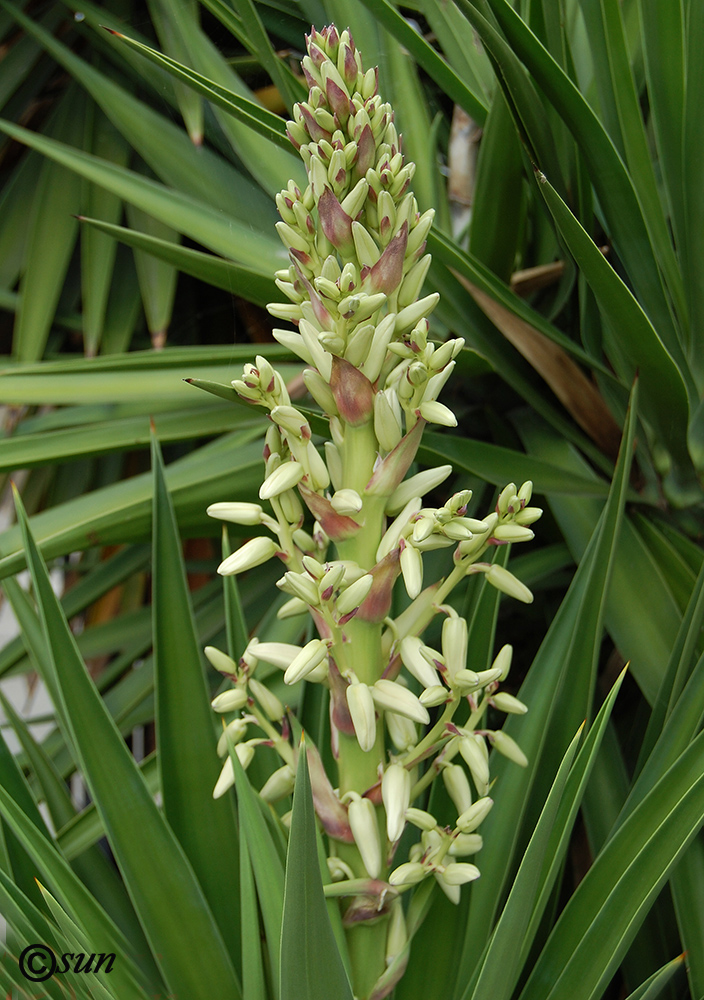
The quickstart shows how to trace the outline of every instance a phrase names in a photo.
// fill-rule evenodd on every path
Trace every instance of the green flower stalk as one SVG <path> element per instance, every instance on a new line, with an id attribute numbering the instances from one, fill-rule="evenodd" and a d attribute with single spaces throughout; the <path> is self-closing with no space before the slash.
<path id="1" fill-rule="evenodd" d="M 461 489 L 437 509 L 422 500 L 452 473 L 449 465 L 408 476 L 427 423 L 455 426 L 455 414 L 438 399 L 464 343 L 461 337 L 438 345 L 429 339 L 429 317 L 440 297 L 422 293 L 431 258 L 424 250 L 434 211 L 419 212 L 411 187 L 415 165 L 405 160 L 392 109 L 378 94 L 377 70 L 365 70 L 349 33 L 331 26 L 311 33 L 302 66 L 310 88 L 308 101 L 296 106 L 287 130 L 307 169 L 308 185 L 302 192 L 292 181 L 277 197 L 279 234 L 289 252 L 290 265 L 275 276 L 286 303 L 269 305 L 269 312 L 296 328 L 275 330 L 276 339 L 304 361 L 306 388 L 329 421 L 330 439 L 318 446 L 306 417 L 292 403 L 281 375 L 261 356 L 232 384 L 241 396 L 267 410 L 271 421 L 264 453 L 265 475 L 258 504 L 213 504 L 208 513 L 225 521 L 268 529 L 270 536 L 252 538 L 220 565 L 220 574 L 240 573 L 278 556 L 286 569 L 277 586 L 289 596 L 280 616 L 311 615 L 318 635 L 303 646 L 251 640 L 239 664 L 209 648 L 209 659 L 233 684 L 213 702 L 215 710 L 231 716 L 226 729 L 245 767 L 261 744 L 274 748 L 282 763 L 261 792 L 268 803 L 290 795 L 296 758 L 281 704 L 252 676 L 260 660 L 284 670 L 285 684 L 318 683 L 328 688 L 335 774 L 326 774 L 315 747 L 308 751 L 316 812 L 327 836 L 332 894 L 341 897 L 353 972 L 353 989 L 359 1000 L 382 1000 L 402 975 L 409 954 L 402 897 L 430 878 L 456 904 L 463 884 L 480 876 L 478 867 L 461 859 L 481 850 L 480 823 L 492 807 L 489 747 L 524 766 L 527 760 L 510 736 L 486 728 L 486 709 L 522 714 L 527 706 L 497 689 L 510 670 L 511 647 L 504 645 L 489 670 L 472 671 L 467 623 L 448 601 L 453 589 L 469 574 L 484 573 L 488 583 L 520 601 L 531 602 L 531 592 L 506 569 L 483 558 L 497 545 L 528 541 L 541 509 L 530 507 L 531 483 L 505 487 L 494 510 L 481 520 L 467 515 L 471 492 Z M 457 813 L 448 827 L 424 808 L 429 786 L 440 774 Z M 424 572 L 424 552 L 440 548 L 452 550 L 448 575 L 428 585 Z M 393 590 L 399 576 L 412 603 L 397 619 L 389 618 Z M 439 651 L 420 637 L 436 615 L 444 616 Z M 418 832 L 407 859 L 396 855 L 399 839 L 409 822 Z M 228 759 L 214 794 L 223 794 L 235 779 Z"/>

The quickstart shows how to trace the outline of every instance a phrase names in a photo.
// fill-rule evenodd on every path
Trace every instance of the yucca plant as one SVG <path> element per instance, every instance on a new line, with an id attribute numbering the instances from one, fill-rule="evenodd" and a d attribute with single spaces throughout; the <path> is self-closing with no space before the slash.
<path id="1" fill-rule="evenodd" d="M 31 519 L 3 533 L 0 564 L 23 635 L 0 654 L 2 673 L 39 671 L 53 699 L 55 731 L 39 744 L 8 705 L 23 751 L 2 756 L 2 912 L 12 929 L 1 974 L 9 994 L 145 996 L 342 996 L 374 990 L 389 925 L 378 925 L 376 971 L 364 982 L 340 923 L 342 913 L 317 831 L 301 753 L 290 827 L 256 796 L 277 769 L 272 750 L 259 750 L 229 790 L 215 802 L 217 730 L 208 704 L 218 680 L 200 658 L 203 645 L 228 650 L 240 685 L 253 642 L 304 647 L 314 639 L 295 617 L 280 619 L 271 563 L 249 569 L 240 601 L 233 577 L 192 587 L 219 562 L 208 504 L 259 504 L 264 423 L 229 385 L 254 353 L 281 368 L 292 406 L 318 435 L 330 400 L 315 379 L 307 401 L 292 338 L 273 345 L 261 306 L 278 298 L 273 276 L 290 265 L 274 230 L 276 193 L 307 189 L 306 173 L 287 139 L 285 121 L 251 94 L 269 77 L 287 117 L 308 91 L 283 47 L 299 51 L 311 24 L 347 24 L 367 67 L 379 66 L 379 91 L 394 108 L 420 214 L 436 209 L 424 296 L 441 293 L 432 324 L 437 341 L 465 340 L 443 397 L 458 427 L 425 433 L 409 477 L 449 464 L 457 475 L 449 489 L 475 491 L 461 521 L 511 501 L 486 487 L 530 480 L 549 511 L 533 553 L 512 557 L 512 570 L 537 596 L 529 610 L 502 604 L 486 573 L 472 575 L 452 596 L 454 614 L 468 622 L 469 670 L 488 671 L 505 641 L 515 645 L 510 693 L 530 708 L 504 728 L 528 758 L 525 769 L 492 753 L 493 808 L 481 826 L 480 875 L 453 906 L 434 877 L 424 880 L 403 912 L 405 936 L 385 980 L 395 997 L 700 996 L 704 993 L 702 820 L 701 659 L 700 233 L 698 53 L 704 24 L 696 4 L 477 1 L 407 4 L 224 4 L 211 0 L 202 7 L 151 3 L 150 20 L 84 4 L 77 19 L 3 4 L 3 180 L 0 267 L 6 333 L 2 399 L 10 407 L 0 451 L 5 474 L 15 470 Z M 327 694 L 309 680 L 284 688 L 280 671 L 262 658 L 255 672 L 257 716 L 276 697 L 290 707 L 294 754 L 301 725 L 331 776 Z M 37 986 L 24 979 L 16 962 L 26 945 L 42 941 L 58 953 L 116 953 L 111 973 L 63 972 Z M 42 564 L 80 550 L 79 581 L 57 603 Z M 413 807 L 453 825 L 457 806 L 437 781 Z M 138 767 L 122 738 L 155 718 L 156 751 Z M 76 770 L 84 775 L 94 802 L 77 816 L 64 786 Z M 150 444 L 149 415 L 170 459 L 165 471 L 155 442 L 150 477 L 138 451 Z M 152 622 L 144 601 L 150 520 L 153 524 Z M 185 577 L 176 523 L 183 536 L 211 538 L 206 546 L 189 543 Z M 426 556 L 428 579 L 445 575 L 442 550 Z M 226 540 L 225 558 L 254 532 L 250 522 Z M 231 344 L 232 300 L 202 283 L 238 295 L 236 344 Z M 10 578 L 27 564 L 33 576 L 31 596 Z M 398 621 L 408 600 L 397 585 L 388 614 Z M 405 857 L 422 835 L 408 832 L 397 849 Z M 308 292 L 280 273 L 298 306 Z M 406 554 L 404 576 L 413 588 L 418 561 Z M 312 492 L 331 505 L 336 490 L 315 483 Z M 432 625 L 422 640 L 429 650 L 443 645 Z M 74 639 L 65 623 L 79 615 L 86 627 Z M 118 870 L 97 845 L 106 836 Z"/>

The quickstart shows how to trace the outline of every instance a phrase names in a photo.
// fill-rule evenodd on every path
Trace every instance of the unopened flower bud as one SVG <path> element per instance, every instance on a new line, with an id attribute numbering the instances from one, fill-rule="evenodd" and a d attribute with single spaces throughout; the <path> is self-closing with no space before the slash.
<path id="1" fill-rule="evenodd" d="M 539 520 L 543 513 L 542 508 L 536 507 L 525 507 L 515 515 L 513 523 L 517 525 L 527 526 L 534 523 Z"/>
<path id="2" fill-rule="evenodd" d="M 234 769 L 231 757 L 227 757 L 213 791 L 213 798 L 218 799 L 228 791 L 235 783 L 235 778 Z M 235 748 L 235 751 L 244 770 L 246 770 L 252 760 L 254 755 L 254 748 L 248 744 L 239 743 Z"/>
<path id="3" fill-rule="evenodd" d="M 260 499 L 270 499 L 297 485 L 303 477 L 305 471 L 302 465 L 296 462 L 285 462 L 272 472 L 264 481 L 259 491 Z"/>
<path id="4" fill-rule="evenodd" d="M 316 638 L 307 643 L 285 671 L 284 682 L 289 685 L 305 678 L 327 657 L 328 647 L 324 641 Z"/>
<path id="5" fill-rule="evenodd" d="M 278 608 L 276 615 L 279 620 L 283 620 L 305 614 L 310 609 L 306 602 L 297 597 L 293 597 Z"/>
<path id="6" fill-rule="evenodd" d="M 497 731 L 488 733 L 488 738 L 497 751 L 520 766 L 525 768 L 528 764 L 528 759 L 513 738 L 503 731 Z"/>
<path id="7" fill-rule="evenodd" d="M 237 673 L 237 666 L 234 660 L 222 651 L 212 646 L 206 646 L 204 649 L 204 654 L 213 667 L 220 672 L 229 675 L 233 675 Z"/>
<path id="8" fill-rule="evenodd" d="M 408 942 L 408 935 L 402 901 L 399 898 L 392 903 L 387 934 L 385 959 L 387 967 L 392 963 L 397 956 L 401 954 Z"/>
<path id="9" fill-rule="evenodd" d="M 375 703 L 381 708 L 407 717 L 424 725 L 428 724 L 430 720 L 428 712 L 413 693 L 396 682 L 386 679 L 380 679 L 372 686 L 372 693 Z"/>
<path id="10" fill-rule="evenodd" d="M 335 492 L 331 499 L 331 504 L 334 510 L 340 514 L 352 516 L 357 513 L 362 509 L 363 503 L 362 498 L 355 490 L 347 488 Z"/>
<path id="11" fill-rule="evenodd" d="M 427 708 L 435 707 L 446 703 L 451 700 L 451 696 L 447 689 L 441 683 L 427 688 L 420 694 L 419 699 L 422 705 Z"/>
<path id="12" fill-rule="evenodd" d="M 447 791 L 455 806 L 459 815 L 465 812 L 472 805 L 472 796 L 468 778 L 464 768 L 460 765 L 451 764 L 446 766 L 442 769 L 443 780 Z"/>
<path id="13" fill-rule="evenodd" d="M 407 821 L 417 828 L 426 831 L 434 830 L 438 824 L 437 819 L 430 813 L 421 809 L 413 807 L 409 807 L 406 811 L 405 817 Z"/>
<path id="14" fill-rule="evenodd" d="M 468 766 L 480 795 L 485 795 L 489 785 L 489 768 L 486 747 L 482 737 L 467 736 L 459 739 L 459 751 Z"/>
<path id="15" fill-rule="evenodd" d="M 453 614 L 445 619 L 442 630 L 442 650 L 449 677 L 453 679 L 457 672 L 466 668 L 468 645 L 468 627 L 465 619 Z"/>
<path id="16" fill-rule="evenodd" d="M 295 782 L 295 772 L 287 763 L 280 768 L 272 773 L 263 786 L 259 794 L 263 801 L 270 803 L 276 802 L 292 793 Z"/>
<path id="17" fill-rule="evenodd" d="M 420 593 L 422 588 L 423 572 L 423 563 L 422 556 L 416 547 L 410 544 L 406 544 L 401 550 L 400 559 L 400 565 L 404 582 L 408 596 L 412 599 L 416 598 Z"/>
<path id="18" fill-rule="evenodd" d="M 372 750 L 376 739 L 376 719 L 374 703 L 370 689 L 365 683 L 352 683 L 347 687 L 346 696 L 347 703 L 357 739 L 361 749 L 365 752 Z"/>
<path id="19" fill-rule="evenodd" d="M 511 597 L 528 604 L 532 603 L 533 599 L 533 595 L 529 589 L 522 583 L 509 571 L 503 567 L 497 564 L 492 564 L 490 568 L 486 573 L 486 578 L 495 588 Z"/>
<path id="20" fill-rule="evenodd" d="M 425 470 L 410 477 L 399 485 L 387 502 L 386 509 L 387 514 L 395 514 L 403 508 L 408 501 L 414 497 L 421 497 L 442 483 L 453 472 L 453 467 L 448 464 L 433 469 Z"/>
<path id="21" fill-rule="evenodd" d="M 344 590 L 337 599 L 336 604 L 336 608 L 338 615 L 342 616 L 347 615 L 354 610 L 359 608 L 368 595 L 374 582 L 374 578 L 372 574 L 365 574 Z"/>
<path id="22" fill-rule="evenodd" d="M 300 574 L 293 571 L 288 571 L 276 584 L 279 588 L 289 593 L 305 602 L 309 605 L 314 607 L 318 605 L 319 601 L 319 594 L 316 584 L 305 574 Z"/>
<path id="23" fill-rule="evenodd" d="M 248 723 L 244 718 L 236 718 L 227 725 L 223 731 L 217 743 L 217 753 L 219 757 L 223 757 L 228 753 L 229 743 L 236 744 L 242 740 L 246 734 Z"/>
<path id="24" fill-rule="evenodd" d="M 513 647 L 509 644 L 505 644 L 499 652 L 492 663 L 492 667 L 500 669 L 499 680 L 504 681 L 507 677 L 509 673 L 511 665 L 513 651 Z"/>
<path id="25" fill-rule="evenodd" d="M 479 869 L 474 865 L 467 863 L 458 862 L 446 865 L 442 874 L 443 878 L 448 885 L 463 885 L 480 877 Z"/>
<path id="26" fill-rule="evenodd" d="M 384 719 L 392 744 L 400 751 L 407 751 L 416 745 L 418 741 L 418 736 L 415 723 L 410 719 L 405 716 L 386 710 Z"/>
<path id="27" fill-rule="evenodd" d="M 428 872 L 424 865 L 419 862 L 408 862 L 401 865 L 391 872 L 388 880 L 391 885 L 397 886 L 417 884 L 425 878 Z"/>
<path id="28" fill-rule="evenodd" d="M 515 543 L 530 541 L 534 538 L 534 532 L 528 528 L 515 523 L 507 523 L 505 524 L 500 524 L 494 529 L 493 536 L 497 540 Z"/>
<path id="29" fill-rule="evenodd" d="M 241 687 L 237 687 L 224 692 L 215 697 L 210 704 L 213 710 L 219 713 L 227 713 L 239 710 L 246 706 L 248 699 L 247 691 Z"/>
<path id="30" fill-rule="evenodd" d="M 256 658 L 279 668 L 285 670 L 301 651 L 302 647 L 294 644 L 279 642 L 258 642 L 255 648 Z"/>
<path id="31" fill-rule="evenodd" d="M 434 651 L 425 645 L 419 637 L 413 636 L 405 636 L 400 645 L 400 652 L 402 661 L 411 674 L 427 689 L 440 684 L 440 680 L 428 657 L 433 655 Z M 427 655 L 424 654 L 427 649 Z"/>
<path id="32" fill-rule="evenodd" d="M 354 796 L 348 805 L 348 817 L 353 836 L 366 870 L 371 878 L 378 878 L 381 871 L 381 847 L 375 809 L 371 801 L 352 792 Z"/>
<path id="33" fill-rule="evenodd" d="M 263 510 L 259 504 L 240 502 L 221 502 L 209 505 L 206 512 L 209 516 L 237 524 L 248 526 L 253 526 L 261 523 Z"/>
<path id="34" fill-rule="evenodd" d="M 488 797 L 482 797 L 461 814 L 458 817 L 456 825 L 462 833 L 468 834 L 474 832 L 480 825 L 486 817 L 493 806 L 493 800 Z"/>
<path id="35" fill-rule="evenodd" d="M 462 857 L 478 853 L 483 848 L 483 839 L 481 835 L 475 833 L 467 834 L 460 833 L 453 838 L 447 854 L 453 856 Z"/>
<path id="36" fill-rule="evenodd" d="M 245 542 L 240 548 L 225 559 L 218 568 L 218 574 L 223 575 L 234 575 L 256 567 L 266 562 L 279 552 L 278 546 L 271 538 L 263 537 L 258 537 Z"/>
<path id="37" fill-rule="evenodd" d="M 282 719 L 285 713 L 284 707 L 276 695 L 267 687 L 252 677 L 248 682 L 250 692 L 271 721 L 278 721 Z"/>
<path id="38" fill-rule="evenodd" d="M 436 400 L 428 400 L 420 403 L 419 409 L 421 417 L 430 423 L 435 423 L 442 426 L 452 427 L 457 426 L 457 418 L 450 408 Z"/>
<path id="39" fill-rule="evenodd" d="M 405 815 L 410 803 L 411 787 L 412 783 L 410 774 L 406 768 L 399 764 L 392 763 L 385 770 L 381 783 L 381 794 L 387 818 L 387 833 L 389 840 L 392 844 L 398 840 L 403 832 L 405 824 Z"/>
<path id="40" fill-rule="evenodd" d="M 502 692 L 498 692 L 491 697 L 491 704 L 496 708 L 509 714 L 524 714 L 528 711 L 528 707 L 518 699 L 508 693 Z"/>

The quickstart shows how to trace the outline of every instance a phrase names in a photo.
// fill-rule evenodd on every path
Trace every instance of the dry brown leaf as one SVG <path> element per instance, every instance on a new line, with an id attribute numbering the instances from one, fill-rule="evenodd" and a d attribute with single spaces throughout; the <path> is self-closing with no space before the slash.
<path id="1" fill-rule="evenodd" d="M 608 457 L 615 461 L 617 456 L 621 438 L 621 431 L 594 383 L 589 379 L 562 348 L 481 290 L 454 270 L 455 276 L 469 292 L 487 317 L 532 366 L 545 381 L 576 422 Z"/>

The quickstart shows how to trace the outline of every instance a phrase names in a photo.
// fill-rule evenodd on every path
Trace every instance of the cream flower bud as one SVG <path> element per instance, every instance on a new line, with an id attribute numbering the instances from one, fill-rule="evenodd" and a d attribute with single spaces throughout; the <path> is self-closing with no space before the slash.
<path id="1" fill-rule="evenodd" d="M 524 603 L 529 604 L 533 602 L 533 595 L 529 589 L 522 583 L 509 571 L 503 567 L 497 564 L 492 564 L 486 575 L 487 581 L 500 591 Z"/>
<path id="2" fill-rule="evenodd" d="M 513 738 L 503 731 L 489 732 L 488 737 L 494 748 L 501 754 L 520 766 L 525 768 L 528 764 L 528 759 Z"/>
<path id="3" fill-rule="evenodd" d="M 386 513 L 393 515 L 402 509 L 408 501 L 415 497 L 420 498 L 446 480 L 453 470 L 452 466 L 448 464 L 433 469 L 425 470 L 410 477 L 399 485 L 389 499 L 386 506 Z"/>
<path id="4" fill-rule="evenodd" d="M 347 703 L 357 739 L 361 749 L 365 752 L 372 750 L 376 739 L 376 719 L 374 703 L 370 689 L 365 683 L 352 683 L 347 687 L 346 696 Z"/>
<path id="5" fill-rule="evenodd" d="M 465 884 L 480 877 L 480 871 L 476 866 L 468 863 L 454 862 L 445 866 L 441 876 L 447 884 L 457 886 Z"/>
<path id="6" fill-rule="evenodd" d="M 228 791 L 235 783 L 235 778 L 234 769 L 231 757 L 227 757 L 213 791 L 213 798 L 218 799 Z M 235 747 L 235 751 L 239 759 L 243 769 L 247 769 L 253 758 L 254 754 L 254 748 L 247 744 L 240 743 Z"/>
<path id="7" fill-rule="evenodd" d="M 404 914 L 402 900 L 398 899 L 392 903 L 387 934 L 385 958 L 387 967 L 391 964 L 396 957 L 401 954 L 408 941 L 408 934 Z"/>
<path id="8" fill-rule="evenodd" d="M 419 699 L 422 705 L 427 708 L 434 707 L 444 704 L 451 700 L 451 696 L 447 689 L 443 685 L 439 684 L 427 688 L 419 695 Z"/>
<path id="9" fill-rule="evenodd" d="M 407 821 L 417 828 L 426 831 L 434 830 L 438 826 L 437 819 L 430 813 L 421 809 L 413 807 L 409 807 L 406 811 L 405 817 Z"/>
<path id="10" fill-rule="evenodd" d="M 401 550 L 400 559 L 400 565 L 404 582 L 408 596 L 412 599 L 416 598 L 420 593 L 422 588 L 423 572 L 423 561 L 421 553 L 412 544 L 405 544 Z"/>
<path id="11" fill-rule="evenodd" d="M 279 588 L 305 602 L 311 606 L 317 606 L 319 602 L 319 596 L 317 587 L 313 580 L 306 574 L 300 574 L 293 571 L 288 571 L 276 584 Z"/>
<path id="12" fill-rule="evenodd" d="M 272 472 L 264 481 L 259 491 L 260 499 L 270 499 L 297 485 L 303 477 L 305 471 L 302 465 L 296 462 L 285 462 Z"/>
<path id="13" fill-rule="evenodd" d="M 277 342 L 290 350 L 310 366 L 314 364 L 313 358 L 302 337 L 294 331 L 274 329 L 272 333 Z M 300 306 L 283 306 L 271 303 L 267 308 L 271 315 L 283 320 L 300 321 L 302 314 Z"/>
<path id="14" fill-rule="evenodd" d="M 428 656 L 432 657 L 435 651 L 426 646 L 418 636 L 406 636 L 401 642 L 399 649 L 402 661 L 409 671 L 425 688 L 429 688 L 440 685 L 440 680 L 436 670 L 431 664 Z"/>
<path id="15" fill-rule="evenodd" d="M 402 715 L 386 710 L 384 719 L 391 741 L 396 748 L 401 751 L 407 751 L 416 745 L 418 741 L 418 736 L 415 723 L 410 719 Z"/>
<path id="16" fill-rule="evenodd" d="M 274 721 L 278 721 L 282 719 L 285 713 L 284 707 L 278 697 L 263 684 L 259 682 L 255 679 L 251 678 L 248 683 L 250 693 L 254 697 L 270 720 Z"/>
<path id="17" fill-rule="evenodd" d="M 519 525 L 526 526 L 534 523 L 539 520 L 543 513 L 542 508 L 536 507 L 525 507 L 514 516 L 514 524 Z"/>
<path id="18" fill-rule="evenodd" d="M 465 812 L 472 804 L 472 796 L 468 778 L 464 768 L 460 765 L 451 764 L 446 766 L 442 769 L 443 780 L 447 791 L 455 806 L 459 815 Z"/>
<path id="19" fill-rule="evenodd" d="M 502 692 L 498 692 L 491 697 L 491 704 L 501 711 L 511 714 L 516 714 L 520 715 L 524 714 L 528 711 L 528 707 L 518 699 L 508 693 Z"/>
<path id="20" fill-rule="evenodd" d="M 394 331 L 396 336 L 400 336 L 413 329 L 417 322 L 426 317 L 433 311 L 439 300 L 439 293 L 432 293 L 404 308 L 396 315 Z"/>
<path id="21" fill-rule="evenodd" d="M 270 411 L 271 418 L 282 430 L 299 437 L 310 435 L 310 428 L 307 419 L 293 406 L 287 404 L 276 406 Z"/>
<path id="22" fill-rule="evenodd" d="M 400 441 L 403 435 L 401 424 L 386 394 L 393 390 L 387 390 L 376 393 L 374 400 L 374 431 L 381 448 L 387 452 L 392 451 Z"/>
<path id="23" fill-rule="evenodd" d="M 308 253 L 310 250 L 310 243 L 301 235 L 289 225 L 284 222 L 277 222 L 275 227 L 282 241 L 287 248 L 293 249 L 303 253 Z"/>
<path id="24" fill-rule="evenodd" d="M 533 485 L 532 481 L 527 481 L 522 484 L 517 494 L 519 500 L 523 506 L 528 504 L 532 496 Z"/>
<path id="25" fill-rule="evenodd" d="M 428 379 L 424 390 L 423 399 L 425 401 L 437 400 L 438 396 L 454 370 L 456 363 L 455 361 L 451 361 L 441 370 Z"/>
<path id="26" fill-rule="evenodd" d="M 407 717 L 424 725 L 428 724 L 430 720 L 429 714 L 414 694 L 406 688 L 394 681 L 383 679 L 376 681 L 371 690 L 375 703 L 381 708 Z"/>
<path id="27" fill-rule="evenodd" d="M 350 614 L 354 610 L 359 608 L 370 592 L 374 581 L 373 574 L 365 574 L 344 590 L 337 599 L 336 604 L 336 608 L 338 615 L 342 616 Z"/>
<path id="28" fill-rule="evenodd" d="M 240 548 L 225 559 L 218 568 L 218 574 L 223 575 L 234 575 L 263 564 L 279 552 L 277 544 L 270 538 L 260 536 L 244 543 Z"/>
<path id="29" fill-rule="evenodd" d="M 357 257 L 359 261 L 360 265 L 371 267 L 377 263 L 381 253 L 373 237 L 361 223 L 354 221 L 352 223 L 352 233 Z"/>
<path id="30" fill-rule="evenodd" d="M 267 780 L 259 793 L 262 800 L 269 803 L 273 803 L 292 793 L 295 782 L 295 772 L 287 763 L 280 768 L 273 772 Z"/>
<path id="31" fill-rule="evenodd" d="M 335 491 L 331 499 L 331 504 L 334 510 L 339 514 L 352 516 L 362 510 L 363 502 L 358 492 L 349 488 Z"/>
<path id="32" fill-rule="evenodd" d="M 284 682 L 289 685 L 305 678 L 327 657 L 328 647 L 324 641 L 316 638 L 307 643 L 285 671 Z"/>
<path id="33" fill-rule="evenodd" d="M 213 667 L 220 672 L 228 675 L 237 673 L 237 665 L 233 659 L 223 652 L 215 647 L 207 645 L 204 649 L 204 654 Z"/>
<path id="34" fill-rule="evenodd" d="M 496 505 L 497 511 L 502 515 L 508 514 L 511 502 L 516 495 L 517 488 L 515 483 L 509 483 L 500 493 Z"/>
<path id="35" fill-rule="evenodd" d="M 342 201 L 341 206 L 343 211 L 354 220 L 361 210 L 366 199 L 369 186 L 367 180 L 362 178 Z"/>
<path id="36" fill-rule="evenodd" d="M 466 736 L 459 739 L 459 751 L 468 766 L 476 787 L 480 795 L 485 795 L 489 785 L 489 767 L 486 746 L 482 737 Z"/>
<path id="37" fill-rule="evenodd" d="M 461 897 L 461 893 L 460 886 L 448 883 L 443 877 L 444 868 L 443 868 L 433 873 L 436 880 L 442 890 L 449 900 L 455 905 L 459 905 Z"/>
<path id="38" fill-rule="evenodd" d="M 362 369 L 367 378 L 373 383 L 379 377 L 390 343 L 395 331 L 396 313 L 390 313 L 377 325 L 367 357 L 362 365 Z M 383 293 L 368 298 L 375 300 L 386 299 Z"/>
<path id="39" fill-rule="evenodd" d="M 403 832 L 405 824 L 405 815 L 410 803 L 410 799 L 412 783 L 410 774 L 406 768 L 399 764 L 392 763 L 385 770 L 381 783 L 381 793 L 387 819 L 387 833 L 389 840 L 392 844 L 398 840 Z"/>
<path id="40" fill-rule="evenodd" d="M 388 880 L 391 885 L 396 886 L 419 884 L 429 872 L 421 862 L 408 862 L 401 865 L 391 872 Z"/>
<path id="41" fill-rule="evenodd" d="M 452 839 L 448 852 L 449 855 L 461 857 L 470 855 L 480 852 L 483 846 L 483 839 L 481 835 L 475 833 L 469 834 L 460 833 Z"/>
<path id="42" fill-rule="evenodd" d="M 353 792 L 354 798 L 349 802 L 348 811 L 348 817 L 353 836 L 366 870 L 371 878 L 378 878 L 380 874 L 382 865 L 381 854 L 381 847 L 375 809 L 371 801 Z"/>
<path id="43" fill-rule="evenodd" d="M 462 833 L 469 834 L 474 832 L 484 820 L 493 806 L 494 802 L 490 797 L 484 797 L 479 799 L 458 817 L 456 825 Z"/>
<path id="44" fill-rule="evenodd" d="M 438 401 L 434 400 L 422 401 L 419 407 L 420 414 L 426 421 L 444 426 L 452 427 L 457 426 L 457 418 L 451 409 Z"/>
<path id="45" fill-rule="evenodd" d="M 411 267 L 404 279 L 398 294 L 398 303 L 401 308 L 405 307 L 409 305 L 419 296 L 426 278 L 432 259 L 432 255 L 428 254 Z"/>
<path id="46" fill-rule="evenodd" d="M 507 677 L 509 673 L 512 661 L 513 647 L 509 644 L 505 644 L 501 649 L 495 658 L 492 664 L 492 668 L 500 669 L 499 680 L 504 681 Z"/>
<path id="47" fill-rule="evenodd" d="M 241 687 L 235 687 L 216 696 L 211 703 L 213 710 L 219 713 L 227 713 L 239 710 L 246 706 L 248 699 L 247 691 Z"/>
<path id="48" fill-rule="evenodd" d="M 279 620 L 283 620 L 305 614 L 309 609 L 308 604 L 304 601 L 297 597 L 293 597 L 282 605 L 277 611 L 276 616 Z"/>
<path id="49" fill-rule="evenodd" d="M 279 642 L 258 642 L 255 649 L 256 658 L 281 669 L 286 669 L 295 658 L 301 651 L 302 647 L 294 644 Z"/>
<path id="50" fill-rule="evenodd" d="M 259 504 L 240 502 L 222 502 L 209 505 L 206 512 L 211 517 L 242 525 L 253 526 L 261 523 L 263 512 L 262 508 Z"/>
<path id="51" fill-rule="evenodd" d="M 328 384 L 316 370 L 312 369 L 305 369 L 303 373 L 304 382 L 308 391 L 315 401 L 320 406 L 324 413 L 331 415 L 337 415 L 338 411 L 334 399 L 333 395 Z"/>
<path id="52" fill-rule="evenodd" d="M 440 371 L 462 350 L 465 342 L 463 338 L 457 338 L 446 342 L 435 348 L 429 362 L 430 369 L 435 372 Z"/>
<path id="53" fill-rule="evenodd" d="M 534 532 L 528 528 L 514 523 L 499 524 L 494 530 L 493 537 L 501 541 L 512 542 L 516 543 L 529 541 L 534 538 Z"/>
<path id="54" fill-rule="evenodd" d="M 223 757 L 228 753 L 229 743 L 236 744 L 242 740 L 246 734 L 248 723 L 244 718 L 236 718 L 227 725 L 223 731 L 217 743 L 217 753 L 219 757 Z"/>
<path id="55" fill-rule="evenodd" d="M 312 441 L 308 441 L 306 455 L 310 470 L 310 474 L 313 488 L 317 490 L 326 490 L 330 483 L 330 479 L 328 471 L 324 461 L 320 455 Z"/>
<path id="56" fill-rule="evenodd" d="M 376 552 L 376 561 L 379 562 L 397 546 L 410 518 L 421 509 L 422 502 L 420 496 L 415 496 L 411 497 L 384 534 Z"/>
<path id="57" fill-rule="evenodd" d="M 455 615 L 451 615 L 444 620 L 442 631 L 442 650 L 450 680 L 461 670 L 466 669 L 468 646 L 468 627 L 465 619 Z"/>

